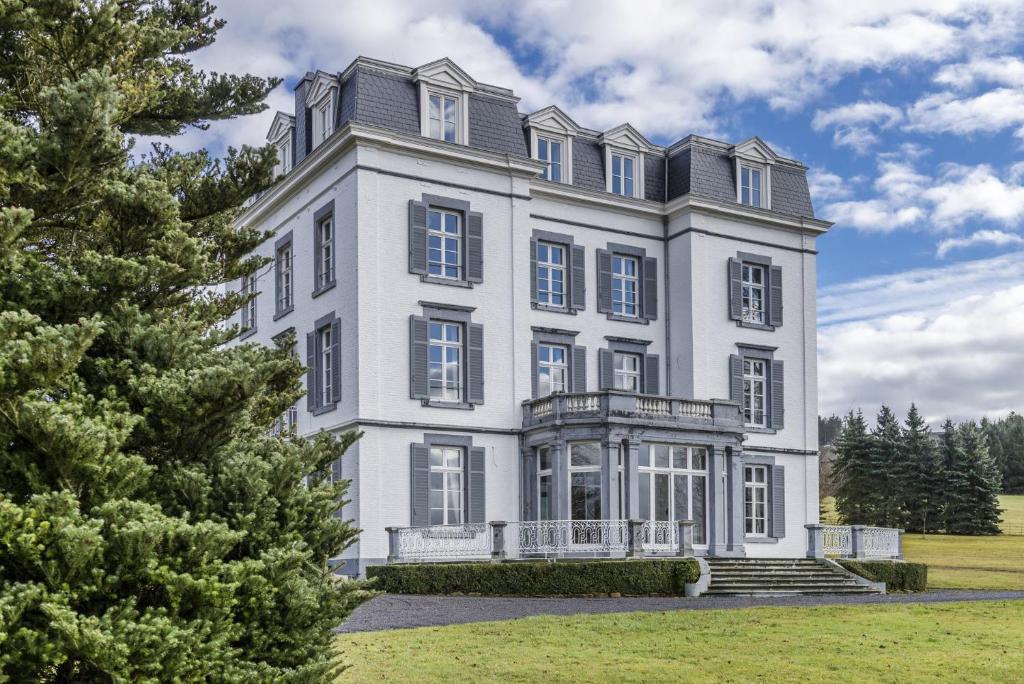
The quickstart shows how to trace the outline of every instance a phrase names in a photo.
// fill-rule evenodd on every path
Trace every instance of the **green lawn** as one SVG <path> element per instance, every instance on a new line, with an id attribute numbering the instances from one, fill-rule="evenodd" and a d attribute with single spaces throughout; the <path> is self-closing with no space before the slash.
<path id="1" fill-rule="evenodd" d="M 570 617 L 542 617 L 502 622 L 344 635 L 335 642 L 354 667 L 342 675 L 341 682 L 529 681 L 584 682 L 719 681 L 723 682 L 840 680 L 850 682 L 943 680 L 968 682 L 1019 681 L 1024 670 L 1024 602 L 979 602 L 975 603 L 878 605 L 808 608 L 765 608 L 657 613 L 633 613 Z"/>

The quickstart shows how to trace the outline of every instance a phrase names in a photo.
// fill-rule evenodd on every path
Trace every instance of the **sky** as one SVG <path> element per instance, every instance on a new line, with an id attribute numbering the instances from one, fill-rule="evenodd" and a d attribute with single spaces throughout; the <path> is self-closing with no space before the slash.
<path id="1" fill-rule="evenodd" d="M 836 223 L 818 242 L 819 412 L 826 415 L 860 408 L 871 417 L 884 402 L 902 415 L 913 401 L 930 422 L 1024 412 L 1024 5 L 1020 0 L 823 0 L 650 2 L 439 0 L 432 2 L 301 0 L 221 0 L 217 14 L 228 21 L 215 44 L 193 55 L 205 70 L 281 77 L 286 81 L 268 97 L 268 112 L 190 132 L 172 142 L 181 149 L 262 144 L 275 110 L 292 111 L 295 78 L 309 70 L 341 71 L 359 54 L 415 67 L 447 55 L 479 81 L 513 88 L 525 113 L 556 103 L 583 126 L 603 131 L 628 120 L 655 143 L 668 144 L 691 133 L 737 142 L 758 134 L 780 154 L 806 163 L 816 215 Z"/>

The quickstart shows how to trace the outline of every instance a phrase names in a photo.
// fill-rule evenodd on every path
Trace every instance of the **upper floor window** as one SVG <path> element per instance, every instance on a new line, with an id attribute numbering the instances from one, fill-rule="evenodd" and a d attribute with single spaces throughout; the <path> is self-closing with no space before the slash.
<path id="1" fill-rule="evenodd" d="M 537 158 L 542 161 L 546 162 L 547 166 L 541 176 L 543 179 L 561 183 L 562 177 L 562 142 L 541 137 L 537 137 Z"/>
<path id="2" fill-rule="evenodd" d="M 273 423 L 270 430 L 270 435 L 275 437 L 294 433 L 296 429 L 298 420 L 298 407 L 294 405 L 287 408 Z"/>
<path id="3" fill-rule="evenodd" d="M 741 204 L 754 207 L 762 207 L 763 173 L 761 169 L 744 165 L 740 165 L 740 198 Z"/>
<path id="4" fill-rule="evenodd" d="M 322 289 L 334 281 L 333 233 L 333 216 L 328 216 L 320 221 L 317 226 L 318 250 L 318 280 L 317 287 Z"/>
<path id="5" fill-rule="evenodd" d="M 756 264 L 742 263 L 742 288 L 741 293 L 742 303 L 742 321 L 750 323 L 765 324 L 765 287 L 766 283 L 765 272 L 765 267 Z"/>
<path id="6" fill-rule="evenodd" d="M 538 396 L 545 396 L 557 392 L 568 392 L 568 371 L 567 348 L 561 345 L 539 344 L 537 350 Z"/>
<path id="7" fill-rule="evenodd" d="M 549 447 L 545 446 L 537 449 L 537 462 L 538 520 L 549 520 L 554 519 L 555 508 L 552 484 L 553 474 L 552 461 Z"/>
<path id="8" fill-rule="evenodd" d="M 329 98 L 324 102 L 318 106 L 317 110 L 318 124 L 318 131 L 319 135 L 317 142 L 325 140 L 333 131 L 333 118 L 332 113 L 333 109 L 331 99 Z"/>
<path id="9" fill-rule="evenodd" d="M 277 144 L 277 153 L 278 159 L 277 168 L 277 175 L 282 175 L 288 172 L 291 168 L 292 154 L 292 147 L 290 137 L 286 137 Z"/>
<path id="10" fill-rule="evenodd" d="M 432 92 L 429 95 L 429 137 L 448 142 L 457 142 L 458 136 L 458 116 L 459 100 L 454 96 Z"/>
<path id="11" fill-rule="evenodd" d="M 429 209 L 428 214 L 428 275 L 455 280 L 462 279 L 462 233 L 460 223 L 460 215 L 454 212 L 435 209 Z"/>
<path id="12" fill-rule="evenodd" d="M 256 297 L 257 277 L 254 273 L 243 278 L 242 285 L 242 293 L 250 296 L 250 299 L 246 302 L 242 311 L 242 327 L 243 331 L 253 330 L 256 326 L 257 314 L 257 301 Z"/>
<path id="13" fill-rule="evenodd" d="M 638 314 L 638 267 L 637 258 L 613 254 L 611 258 L 612 264 L 612 313 L 635 318 Z"/>
<path id="14" fill-rule="evenodd" d="M 277 256 L 278 266 L 279 287 L 278 298 L 278 311 L 284 311 L 293 306 L 293 260 L 292 247 L 290 241 L 278 250 Z"/>
<path id="15" fill-rule="evenodd" d="M 635 158 L 631 156 L 612 153 L 611 157 L 612 163 L 612 178 L 611 189 L 612 193 L 632 197 L 634 196 Z"/>
<path id="16" fill-rule="evenodd" d="M 767 423 L 765 410 L 766 402 L 767 360 L 752 358 L 743 358 L 743 408 L 745 424 L 754 427 L 766 427 Z"/>
<path id="17" fill-rule="evenodd" d="M 624 390 L 630 392 L 639 392 L 641 380 L 641 367 L 640 356 L 637 354 L 615 352 L 614 357 L 613 382 L 614 389 Z"/>
<path id="18" fill-rule="evenodd" d="M 536 251 L 537 279 L 537 301 L 542 304 L 558 307 L 564 307 L 566 303 L 565 297 L 566 269 L 566 255 L 564 246 L 545 242 L 537 242 Z"/>
<path id="19" fill-rule="evenodd" d="M 430 447 L 429 505 L 431 525 L 455 525 L 463 523 L 464 505 L 463 501 L 464 489 L 463 485 L 464 455 L 462 447 Z"/>
<path id="20" fill-rule="evenodd" d="M 462 326 L 457 323 L 438 321 L 431 321 L 429 325 L 429 350 L 428 354 L 429 370 L 429 396 L 431 400 L 447 402 L 461 402 L 463 397 L 462 376 Z"/>
<path id="21" fill-rule="evenodd" d="M 319 406 L 327 405 L 333 401 L 334 393 L 333 381 L 335 360 L 334 356 L 333 326 L 328 325 L 318 330 L 318 346 L 320 361 L 318 370 L 320 375 L 320 388 Z"/>

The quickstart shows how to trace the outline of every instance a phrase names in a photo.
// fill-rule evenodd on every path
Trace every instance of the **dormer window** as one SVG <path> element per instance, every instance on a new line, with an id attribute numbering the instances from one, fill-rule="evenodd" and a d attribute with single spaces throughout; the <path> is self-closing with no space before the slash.
<path id="1" fill-rule="evenodd" d="M 420 132 L 422 136 L 439 141 L 458 144 L 468 144 L 469 134 L 468 122 L 470 95 L 478 90 L 478 84 L 461 69 L 446 57 L 417 68 L 413 72 L 412 77 L 419 90 Z"/>
<path id="2" fill-rule="evenodd" d="M 339 83 L 337 77 L 324 72 L 318 71 L 309 86 L 306 101 L 306 106 L 310 114 L 312 131 L 312 147 L 315 148 L 330 137 L 334 131 L 335 121 L 334 104 L 339 94 Z"/>
<path id="3" fill-rule="evenodd" d="M 540 176 L 546 180 L 557 182 L 562 182 L 562 151 L 563 145 L 561 141 L 538 136 L 537 141 L 537 158 L 542 161 L 546 162 L 547 166 Z"/>
<path id="4" fill-rule="evenodd" d="M 741 164 L 740 171 L 740 200 L 741 204 L 758 208 L 762 207 L 763 186 L 763 169 Z"/>
<path id="5" fill-rule="evenodd" d="M 288 172 L 291 168 L 292 154 L 292 149 L 290 135 L 279 141 L 276 146 L 278 161 L 275 170 L 275 175 L 279 176 Z"/>
<path id="6" fill-rule="evenodd" d="M 736 185 L 736 202 L 747 207 L 771 209 L 772 168 L 780 158 L 759 138 L 755 137 L 733 147 L 731 153 L 735 163 L 734 169 Z"/>
<path id="7" fill-rule="evenodd" d="M 661 150 L 650 143 L 629 124 L 623 124 L 600 135 L 598 141 L 604 147 L 605 159 L 606 192 L 627 198 L 644 199 L 645 177 L 645 161 L 650 154 L 660 154 Z"/>
<path id="8" fill-rule="evenodd" d="M 314 114 L 314 146 L 327 139 L 333 131 L 333 109 L 330 96 L 316 106 Z"/>
<path id="9" fill-rule="evenodd" d="M 573 143 L 580 130 L 577 124 L 554 105 L 525 116 L 525 126 L 528 132 L 531 157 L 544 163 L 545 167 L 537 176 L 544 180 L 571 185 L 573 181 Z"/>
<path id="10" fill-rule="evenodd" d="M 277 162 L 274 169 L 275 177 L 286 174 L 293 167 L 294 154 L 293 145 L 294 117 L 282 112 L 277 112 L 267 137 L 268 142 L 274 146 L 277 154 Z"/>
<path id="11" fill-rule="evenodd" d="M 429 92 L 429 137 L 453 143 L 458 142 L 459 119 L 458 114 L 459 105 L 458 98 L 451 95 L 435 92 Z"/>
<path id="12" fill-rule="evenodd" d="M 634 198 L 635 169 L 636 160 L 634 156 L 612 153 L 612 167 L 611 172 L 612 176 L 611 189 L 611 193 Z"/>

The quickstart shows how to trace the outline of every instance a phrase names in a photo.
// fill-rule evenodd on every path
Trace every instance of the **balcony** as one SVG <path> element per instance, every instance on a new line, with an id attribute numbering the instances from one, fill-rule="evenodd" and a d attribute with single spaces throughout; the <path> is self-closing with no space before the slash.
<path id="1" fill-rule="evenodd" d="M 605 390 L 600 392 L 582 393 L 561 393 L 523 402 L 523 429 L 552 424 L 583 422 L 605 421 L 655 423 L 681 427 L 712 428 L 732 428 L 741 432 L 743 427 L 739 405 L 735 402 L 720 399 L 698 400 L 639 394 L 615 390 Z"/>

